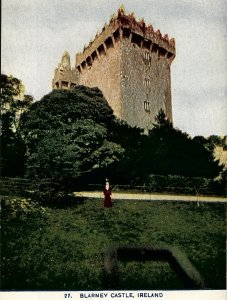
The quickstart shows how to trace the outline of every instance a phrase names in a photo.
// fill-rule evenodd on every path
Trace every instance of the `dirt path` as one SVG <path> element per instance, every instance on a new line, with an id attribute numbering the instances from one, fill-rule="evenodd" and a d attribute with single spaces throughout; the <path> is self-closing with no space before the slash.
<path id="1" fill-rule="evenodd" d="M 114 192 L 111 199 L 116 200 L 114 199 L 122 200 L 126 199 L 127 200 L 142 200 L 156 201 L 160 200 L 179 201 L 186 201 L 191 202 L 189 201 L 202 202 L 226 202 L 227 204 L 227 198 L 221 197 L 202 196 L 180 195 L 157 194 L 141 193 L 130 193 Z M 96 198 L 103 199 L 103 195 L 102 192 L 90 192 L 83 191 L 79 192 L 75 192 L 74 195 L 78 197 L 83 197 Z"/>

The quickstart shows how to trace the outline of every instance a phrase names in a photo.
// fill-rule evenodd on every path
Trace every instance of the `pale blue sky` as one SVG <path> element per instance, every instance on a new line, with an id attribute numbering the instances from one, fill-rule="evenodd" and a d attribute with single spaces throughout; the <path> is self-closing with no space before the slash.
<path id="1" fill-rule="evenodd" d="M 227 5 L 226 0 L 131 0 L 39 0 L 2 0 L 2 73 L 11 74 L 22 80 L 26 88 L 26 93 L 31 94 L 38 100 L 44 95 L 51 91 L 51 83 L 53 72 L 65 50 L 71 54 L 71 63 L 75 64 L 75 53 L 82 50 L 84 45 L 88 43 L 117 10 L 123 3 L 128 13 L 133 11 L 138 19 L 144 17 L 146 23 L 151 23 L 155 30 L 159 29 L 163 34 L 168 33 L 169 37 L 175 37 L 177 54 L 172 66 L 172 97 L 174 125 L 182 130 L 187 132 L 191 135 L 202 135 L 207 136 L 212 134 L 227 135 L 227 31 L 226 27 Z"/>

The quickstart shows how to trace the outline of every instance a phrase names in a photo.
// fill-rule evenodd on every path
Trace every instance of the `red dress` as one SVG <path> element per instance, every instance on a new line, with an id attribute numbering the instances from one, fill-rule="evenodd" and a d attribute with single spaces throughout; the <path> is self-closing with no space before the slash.
<path id="1" fill-rule="evenodd" d="M 112 189 L 110 186 L 109 189 L 106 189 L 105 185 L 103 189 L 104 197 L 104 207 L 110 208 L 111 206 L 112 208 L 112 203 L 111 199 Z"/>

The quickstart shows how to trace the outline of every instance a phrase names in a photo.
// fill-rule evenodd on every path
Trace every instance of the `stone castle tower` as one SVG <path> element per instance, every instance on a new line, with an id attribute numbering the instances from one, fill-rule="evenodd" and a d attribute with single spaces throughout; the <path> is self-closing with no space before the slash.
<path id="1" fill-rule="evenodd" d="M 64 88 L 71 88 L 75 85 L 83 85 L 91 87 L 98 87 L 103 93 L 109 104 L 112 108 L 116 116 L 132 125 L 147 129 L 152 128 L 155 117 L 161 108 L 166 112 L 168 118 L 172 123 L 171 84 L 171 78 L 170 67 L 175 55 L 175 39 L 169 39 L 167 35 L 162 36 L 159 30 L 155 32 L 150 24 L 147 27 L 143 20 L 137 21 L 132 14 L 126 15 L 123 9 L 119 9 L 117 15 L 113 16 L 108 24 L 104 25 L 101 33 L 97 34 L 94 40 L 84 49 L 83 53 L 76 54 L 76 62 L 75 69 L 71 69 L 69 53 L 65 52 L 60 63 L 55 71 L 55 75 L 53 81 L 53 89 Z"/>

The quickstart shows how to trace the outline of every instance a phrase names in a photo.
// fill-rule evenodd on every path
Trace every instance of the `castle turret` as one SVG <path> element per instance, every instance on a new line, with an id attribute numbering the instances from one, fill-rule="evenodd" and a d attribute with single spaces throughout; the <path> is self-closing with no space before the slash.
<path id="1" fill-rule="evenodd" d="M 71 68 L 70 57 L 69 53 L 66 50 L 62 56 L 61 63 L 59 63 L 57 68 L 55 69 L 54 78 L 52 81 L 52 88 L 55 89 L 68 89 L 72 88 L 78 84 L 78 71 L 74 69 Z"/>
<path id="2" fill-rule="evenodd" d="M 61 61 L 61 65 L 63 68 L 68 70 L 71 69 L 70 59 L 70 55 L 69 54 L 67 51 L 65 51 L 62 57 Z"/>

